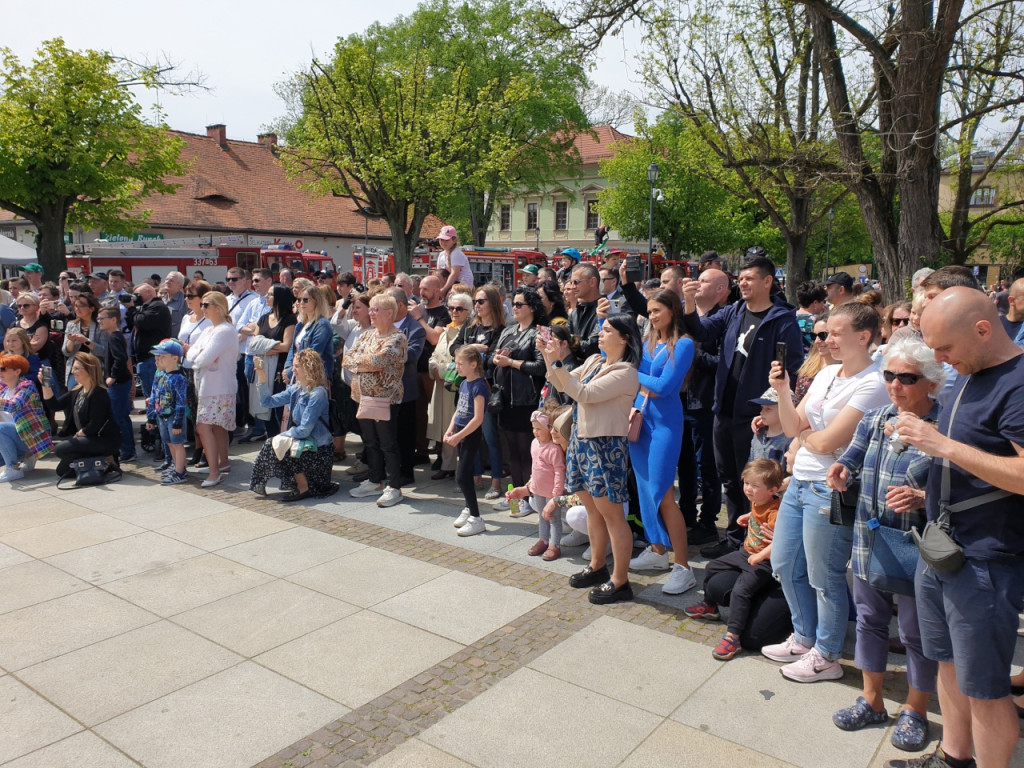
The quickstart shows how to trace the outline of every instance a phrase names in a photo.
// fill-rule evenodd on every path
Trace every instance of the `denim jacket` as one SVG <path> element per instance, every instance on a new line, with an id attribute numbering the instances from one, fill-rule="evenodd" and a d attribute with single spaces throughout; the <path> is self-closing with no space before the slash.
<path id="1" fill-rule="evenodd" d="M 329 397 L 324 387 L 317 387 L 309 393 L 296 383 L 290 385 L 282 392 L 270 395 L 269 386 L 265 383 L 258 385 L 261 407 L 266 408 L 277 408 L 286 405 L 290 406 L 289 428 L 281 434 L 297 439 L 312 438 L 318 447 L 332 444 L 333 438 L 328 425 Z"/>
<path id="2" fill-rule="evenodd" d="M 326 377 L 329 382 L 333 374 L 335 362 L 333 343 L 333 330 L 327 318 L 319 318 L 307 331 L 299 344 L 293 344 L 288 353 L 284 368 L 287 382 L 291 373 L 293 357 L 297 352 L 307 349 L 312 349 L 319 353 L 323 362 Z M 295 327 L 295 338 L 298 339 L 304 323 L 298 322 Z"/>

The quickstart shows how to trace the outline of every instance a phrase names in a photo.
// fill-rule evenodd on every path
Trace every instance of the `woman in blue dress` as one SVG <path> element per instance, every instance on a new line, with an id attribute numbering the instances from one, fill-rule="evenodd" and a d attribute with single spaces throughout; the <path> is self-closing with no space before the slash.
<path id="1" fill-rule="evenodd" d="M 630 568 L 636 570 L 663 570 L 669 568 L 667 548 L 671 544 L 675 560 L 669 578 L 662 588 L 665 594 L 681 594 L 697 585 L 688 565 L 686 524 L 672 490 L 682 443 L 683 408 L 680 392 L 693 360 L 695 348 L 693 341 L 683 334 L 683 310 L 678 294 L 668 290 L 658 290 L 648 300 L 648 326 L 639 373 L 640 388 L 633 406 L 643 410 L 642 428 L 638 440 L 630 445 L 630 457 L 637 484 L 639 505 L 648 547 L 630 562 Z"/>

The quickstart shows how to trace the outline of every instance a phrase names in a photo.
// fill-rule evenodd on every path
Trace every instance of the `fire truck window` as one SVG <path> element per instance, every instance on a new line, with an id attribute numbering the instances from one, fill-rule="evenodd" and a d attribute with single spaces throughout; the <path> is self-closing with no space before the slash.
<path id="1" fill-rule="evenodd" d="M 273 260 L 268 263 L 268 267 L 275 276 L 279 274 L 281 270 L 281 264 L 278 260 Z"/>
<path id="2" fill-rule="evenodd" d="M 293 272 L 303 272 L 305 271 L 303 263 L 301 259 L 294 259 L 291 263 L 291 268 Z"/>
<path id="3" fill-rule="evenodd" d="M 257 254 L 254 252 L 236 252 L 236 266 L 237 266 L 251 272 L 257 266 Z"/>

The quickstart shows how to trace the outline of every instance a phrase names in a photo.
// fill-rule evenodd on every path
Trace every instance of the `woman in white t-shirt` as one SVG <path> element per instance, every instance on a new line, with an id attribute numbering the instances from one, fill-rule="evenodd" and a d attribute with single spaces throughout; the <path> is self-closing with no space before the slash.
<path id="1" fill-rule="evenodd" d="M 438 235 L 439 244 L 442 249 L 438 256 L 436 265 L 438 269 L 448 270 L 450 274 L 441 292 L 442 297 L 446 295 L 453 285 L 460 282 L 473 289 L 474 283 L 474 277 L 467 257 L 458 245 L 458 237 L 456 227 L 447 224 L 440 231 Z"/>
<path id="2" fill-rule="evenodd" d="M 838 662 L 843 646 L 849 615 L 846 572 L 852 549 L 852 527 L 830 524 L 831 490 L 826 482 L 827 471 L 852 440 L 856 427 L 866 412 L 887 404 L 888 396 L 878 363 L 871 360 L 870 349 L 879 327 L 879 315 L 869 305 L 850 303 L 837 307 L 827 319 L 827 344 L 835 364 L 822 369 L 797 407 L 793 405 L 789 378 L 779 363 L 773 363 L 769 383 L 779 393 L 780 417 L 786 435 L 799 440 L 791 481 L 783 498 L 774 534 L 771 561 L 773 569 L 782 586 L 792 615 L 793 633 L 783 644 L 765 646 L 761 652 L 770 659 L 787 662 L 781 671 L 788 678 L 801 682 L 842 678 L 843 672 Z"/>

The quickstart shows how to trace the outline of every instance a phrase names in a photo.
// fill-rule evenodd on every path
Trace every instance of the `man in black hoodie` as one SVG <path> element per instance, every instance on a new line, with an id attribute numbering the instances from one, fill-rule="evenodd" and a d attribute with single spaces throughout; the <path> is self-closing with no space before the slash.
<path id="1" fill-rule="evenodd" d="M 152 348 L 171 335 L 171 314 L 169 309 L 157 295 L 156 289 L 143 281 L 136 288 L 133 300 L 133 310 L 129 313 L 132 330 L 132 352 L 136 362 L 145 398 L 149 398 L 156 370 L 155 361 L 151 353 Z"/>
<path id="2" fill-rule="evenodd" d="M 741 546 L 746 531 L 736 523 L 737 519 L 749 511 L 740 476 L 749 458 L 752 437 L 751 422 L 760 410 L 749 402 L 760 396 L 766 386 L 777 341 L 786 343 L 786 368 L 794 382 L 803 358 L 802 338 L 793 306 L 772 293 L 775 266 L 766 256 L 756 256 L 746 260 L 740 270 L 738 284 L 742 300 L 712 315 L 699 316 L 695 298 L 699 287 L 698 281 L 689 281 L 683 286 L 686 331 L 699 343 L 721 339 L 722 345 L 715 379 L 714 420 L 714 442 L 716 462 L 722 480 L 728 519 L 727 539 L 700 551 L 705 557 L 718 557 Z"/>

